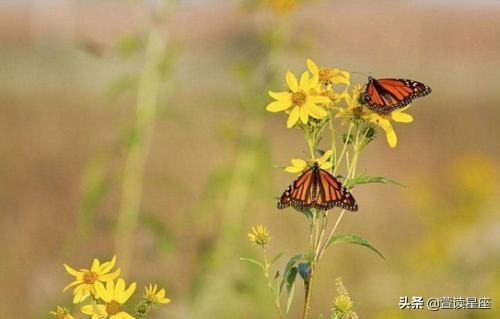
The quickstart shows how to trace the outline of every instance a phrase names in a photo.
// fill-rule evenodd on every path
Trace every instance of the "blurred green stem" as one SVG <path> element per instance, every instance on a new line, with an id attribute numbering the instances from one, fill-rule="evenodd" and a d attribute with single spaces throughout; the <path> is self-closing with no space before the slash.
<path id="1" fill-rule="evenodd" d="M 164 55 L 166 45 L 164 35 L 153 25 L 148 37 L 145 55 L 145 61 L 138 87 L 136 106 L 135 122 L 133 132 L 133 136 L 130 142 L 124 172 L 122 189 L 121 204 L 117 223 L 115 243 L 117 254 L 121 260 L 122 270 L 126 272 L 130 264 L 133 252 L 133 239 L 136 230 L 143 187 L 144 168 L 148 155 L 153 136 L 161 75 L 158 68 Z"/>

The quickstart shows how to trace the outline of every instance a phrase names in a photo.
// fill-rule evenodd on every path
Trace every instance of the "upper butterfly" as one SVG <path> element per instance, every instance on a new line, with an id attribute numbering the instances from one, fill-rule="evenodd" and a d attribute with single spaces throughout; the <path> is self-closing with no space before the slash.
<path id="1" fill-rule="evenodd" d="M 425 96 L 431 93 L 431 88 L 424 84 L 416 81 L 405 79 L 394 79 L 390 78 L 377 80 L 369 76 L 365 92 L 363 94 L 363 100 L 371 110 L 381 114 L 386 114 L 391 112 L 396 109 L 403 108 L 410 104 L 413 99 Z"/>
<path id="2" fill-rule="evenodd" d="M 321 210 L 327 210 L 337 206 L 352 211 L 358 211 L 358 206 L 354 198 L 351 194 L 336 178 L 326 171 L 320 168 L 318 162 L 314 162 L 314 164 L 289 185 L 278 202 L 277 207 L 282 209 L 291 205 L 296 208 L 301 209 L 314 207 Z"/>

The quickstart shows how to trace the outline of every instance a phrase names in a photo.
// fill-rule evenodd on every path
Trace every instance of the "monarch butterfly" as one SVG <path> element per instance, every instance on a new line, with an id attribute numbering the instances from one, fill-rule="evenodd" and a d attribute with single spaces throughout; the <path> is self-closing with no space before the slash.
<path id="1" fill-rule="evenodd" d="M 377 80 L 369 76 L 365 92 L 363 94 L 363 99 L 370 109 L 381 114 L 386 114 L 396 109 L 403 108 L 412 102 L 413 99 L 425 96 L 431 93 L 431 88 L 423 83 L 407 79 L 397 79 L 389 78 Z"/>
<path id="2" fill-rule="evenodd" d="M 320 168 L 318 162 L 314 162 L 314 164 L 289 185 L 282 195 L 277 204 L 278 209 L 282 209 L 291 206 L 301 209 L 314 207 L 321 210 L 327 210 L 337 206 L 352 211 L 358 211 L 358 206 L 354 198 L 351 194 L 336 178 L 326 171 Z"/>

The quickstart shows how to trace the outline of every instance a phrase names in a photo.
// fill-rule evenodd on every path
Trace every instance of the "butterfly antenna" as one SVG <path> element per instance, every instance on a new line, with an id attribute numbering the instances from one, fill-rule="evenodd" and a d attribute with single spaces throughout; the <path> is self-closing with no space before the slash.
<path id="1" fill-rule="evenodd" d="M 350 73 L 355 74 L 366 76 L 369 77 L 367 76 L 371 76 L 371 73 L 367 74 L 366 73 L 353 71 L 353 72 Z"/>

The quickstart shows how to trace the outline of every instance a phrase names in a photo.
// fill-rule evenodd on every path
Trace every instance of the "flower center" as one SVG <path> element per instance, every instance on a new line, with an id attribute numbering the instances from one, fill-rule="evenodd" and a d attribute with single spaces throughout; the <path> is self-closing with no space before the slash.
<path id="1" fill-rule="evenodd" d="M 329 68 L 320 68 L 318 71 L 318 73 L 319 81 L 323 82 L 324 81 L 329 81 L 333 76 L 333 70 Z"/>
<path id="2" fill-rule="evenodd" d="M 83 277 L 83 281 L 87 284 L 93 284 L 98 278 L 98 274 L 91 271 L 89 271 L 85 273 Z"/>
<path id="3" fill-rule="evenodd" d="M 123 306 L 119 303 L 117 301 L 111 300 L 110 302 L 106 303 L 106 312 L 110 315 L 114 315 L 123 311 Z"/>
<path id="4" fill-rule="evenodd" d="M 293 105 L 297 106 L 301 107 L 300 106 L 304 105 L 307 99 L 307 94 L 303 91 L 299 91 L 297 92 L 292 94 L 291 100 L 292 100 Z"/>

